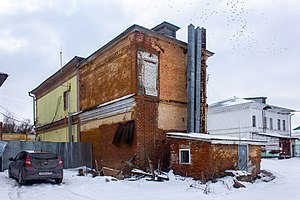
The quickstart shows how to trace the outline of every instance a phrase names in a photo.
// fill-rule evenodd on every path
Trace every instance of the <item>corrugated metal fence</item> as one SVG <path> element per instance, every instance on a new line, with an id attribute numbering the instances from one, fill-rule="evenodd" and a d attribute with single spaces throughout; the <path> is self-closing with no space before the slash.
<path id="1" fill-rule="evenodd" d="M 20 151 L 25 150 L 45 151 L 50 152 L 56 153 L 62 158 L 64 168 L 74 168 L 82 166 L 92 167 L 92 147 L 91 143 L 81 142 L 50 142 L 28 141 L 0 141 L 0 171 L 8 170 L 9 162 L 8 158 L 16 156 Z"/>

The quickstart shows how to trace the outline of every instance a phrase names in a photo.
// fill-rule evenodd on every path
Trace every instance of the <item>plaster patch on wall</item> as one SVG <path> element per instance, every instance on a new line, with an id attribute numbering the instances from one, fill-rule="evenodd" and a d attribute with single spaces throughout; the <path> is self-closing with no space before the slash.
<path id="1" fill-rule="evenodd" d="M 138 65 L 140 70 L 139 77 L 139 82 L 140 88 L 144 94 L 151 96 L 157 96 L 158 94 L 157 86 L 158 68 L 158 57 L 157 55 L 142 51 L 138 51 Z"/>

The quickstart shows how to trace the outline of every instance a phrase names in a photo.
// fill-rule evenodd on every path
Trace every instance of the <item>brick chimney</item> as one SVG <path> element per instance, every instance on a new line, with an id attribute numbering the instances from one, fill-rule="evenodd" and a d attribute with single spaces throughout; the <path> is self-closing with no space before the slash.
<path id="1" fill-rule="evenodd" d="M 163 35 L 171 37 L 176 38 L 176 31 L 177 31 L 181 28 L 179 27 L 178 27 L 168 22 L 165 22 L 165 21 L 151 29 L 152 30 Z"/>

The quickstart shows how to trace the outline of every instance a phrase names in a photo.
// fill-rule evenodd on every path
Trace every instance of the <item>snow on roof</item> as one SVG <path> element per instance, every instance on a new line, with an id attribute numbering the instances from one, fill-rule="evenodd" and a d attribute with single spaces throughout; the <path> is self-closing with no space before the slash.
<path id="1" fill-rule="evenodd" d="M 112 104 L 116 102 L 123 101 L 121 100 L 127 99 L 135 95 L 135 93 L 133 93 L 128 95 L 112 100 L 104 103 L 103 103 L 97 106 L 98 108 L 103 107 L 107 105 Z"/>
<path id="2" fill-rule="evenodd" d="M 275 111 L 278 112 L 282 114 L 288 114 L 292 112 L 295 112 L 295 110 L 281 107 L 272 105 L 259 102 L 258 102 L 254 100 L 246 99 L 237 97 L 233 97 L 235 98 L 232 98 L 225 100 L 214 103 L 209 106 L 210 109 L 215 108 L 227 107 L 236 105 L 240 105 L 250 103 L 255 103 L 260 104 L 264 107 L 269 107 L 273 110 L 277 110 Z"/>
<path id="3" fill-rule="evenodd" d="M 255 133 L 255 134 L 267 136 L 271 137 L 284 138 L 295 138 L 293 136 L 278 134 L 280 133 Z"/>
<path id="4" fill-rule="evenodd" d="M 210 108 L 221 107 L 225 107 L 229 106 L 243 104 L 256 102 L 253 100 L 249 100 L 241 98 L 235 97 L 233 98 L 232 98 L 222 101 L 214 103 L 209 106 Z"/>
<path id="5" fill-rule="evenodd" d="M 292 130 L 292 137 L 299 139 L 300 139 L 300 130 Z"/>
<path id="6" fill-rule="evenodd" d="M 263 145 L 267 142 L 263 140 L 248 139 L 244 138 L 233 137 L 224 135 L 215 135 L 199 133 L 191 133 L 169 132 L 171 133 L 167 133 L 167 137 L 172 138 L 185 139 L 189 139 L 202 141 L 209 142 L 213 144 L 246 144 L 259 145 Z"/>

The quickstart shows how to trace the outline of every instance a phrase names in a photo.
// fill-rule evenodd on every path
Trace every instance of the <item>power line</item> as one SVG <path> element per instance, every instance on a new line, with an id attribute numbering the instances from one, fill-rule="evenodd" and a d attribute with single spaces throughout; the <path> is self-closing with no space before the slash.
<path id="1" fill-rule="evenodd" d="M 1 114 L 5 117 L 13 120 L 21 123 L 23 122 L 19 120 L 9 116 L 1 112 L 0 113 Z"/>
<path id="2" fill-rule="evenodd" d="M 8 113 L 12 114 L 14 117 L 15 118 L 16 118 L 22 121 L 26 120 L 26 119 L 18 115 L 12 111 L 11 111 L 5 107 L 1 105 L 0 106 L 0 107 Z"/>

